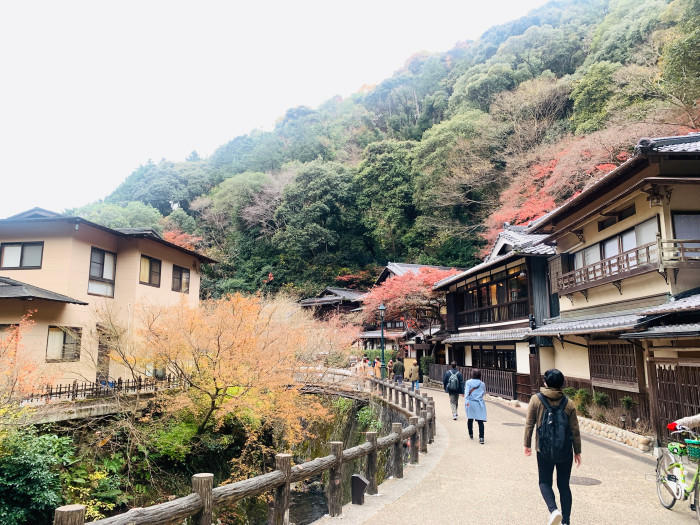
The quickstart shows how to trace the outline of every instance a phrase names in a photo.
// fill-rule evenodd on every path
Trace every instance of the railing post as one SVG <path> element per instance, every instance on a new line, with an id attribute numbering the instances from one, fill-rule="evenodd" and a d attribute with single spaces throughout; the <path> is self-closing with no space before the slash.
<path id="1" fill-rule="evenodd" d="M 402 442 L 401 436 L 402 428 L 402 424 L 397 422 L 398 423 L 392 423 L 392 433 L 396 433 L 398 436 L 397 440 L 393 446 L 394 478 L 403 478 L 403 465 Z"/>
<path id="2" fill-rule="evenodd" d="M 416 415 L 420 416 L 421 412 L 421 403 L 419 397 L 415 397 L 414 399 L 415 407 L 415 411 Z"/>
<path id="3" fill-rule="evenodd" d="M 414 404 L 413 397 L 408 393 L 407 392 L 408 402 L 408 410 L 411 412 L 413 412 L 414 408 Z"/>
<path id="4" fill-rule="evenodd" d="M 428 427 L 429 423 L 427 417 L 427 410 L 422 408 L 421 412 L 421 416 L 424 421 L 424 423 L 421 429 L 420 452 L 427 453 L 428 449 L 427 444 L 428 446 Z"/>
<path id="5" fill-rule="evenodd" d="M 202 473 L 193 475 L 191 480 L 193 492 L 198 494 L 202 502 L 202 510 L 193 517 L 192 525 L 211 525 L 212 521 L 213 499 L 212 493 L 214 477 L 213 473 Z"/>
<path id="6" fill-rule="evenodd" d="M 290 482 L 291 470 L 291 454 L 276 454 L 275 459 L 276 469 L 284 473 L 285 477 L 285 483 L 275 489 L 273 517 L 272 523 L 275 525 L 289 525 Z"/>
<path id="7" fill-rule="evenodd" d="M 55 511 L 53 525 L 83 525 L 85 522 L 85 506 L 76 504 L 69 505 L 58 507 Z"/>
<path id="8" fill-rule="evenodd" d="M 435 434 L 435 408 L 434 401 L 428 401 L 428 408 L 427 410 L 430 418 L 429 427 L 429 443 L 433 443 Z"/>
<path id="9" fill-rule="evenodd" d="M 405 409 L 406 407 L 406 393 L 404 389 L 402 387 L 401 392 L 401 407 Z"/>
<path id="10" fill-rule="evenodd" d="M 336 462 L 329 472 L 329 483 L 328 500 L 329 516 L 334 517 L 342 515 L 342 496 L 343 492 L 342 487 L 342 463 L 343 441 L 330 441 L 331 454 L 335 456 Z"/>
<path id="11" fill-rule="evenodd" d="M 419 430 L 418 423 L 418 416 L 413 416 L 409 418 L 409 424 L 414 426 L 415 432 L 411 435 L 410 440 L 410 464 L 416 464 L 419 462 L 418 437 Z"/>
<path id="12" fill-rule="evenodd" d="M 372 447 L 371 451 L 368 453 L 366 462 L 365 477 L 367 478 L 368 482 L 366 493 L 370 495 L 378 494 L 376 473 L 377 471 L 377 432 L 365 432 L 367 442 L 371 443 Z"/>
<path id="13" fill-rule="evenodd" d="M 75 380 L 73 381 L 72 390 L 72 400 L 74 400 L 77 398 L 77 394 L 78 386 L 77 380 Z"/>

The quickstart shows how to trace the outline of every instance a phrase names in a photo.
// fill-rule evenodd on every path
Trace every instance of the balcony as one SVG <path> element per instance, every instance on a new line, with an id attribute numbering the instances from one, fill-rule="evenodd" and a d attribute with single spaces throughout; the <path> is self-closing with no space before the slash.
<path id="1" fill-rule="evenodd" d="M 465 311 L 457 313 L 457 326 L 460 327 L 503 322 L 517 320 L 527 320 L 529 313 L 529 306 L 528 299 L 524 298 L 519 300 L 508 302 L 502 304 L 484 307 L 472 310 Z"/>
<path id="2" fill-rule="evenodd" d="M 584 292 L 590 288 L 608 283 L 612 283 L 619 287 L 622 279 L 656 270 L 663 271 L 667 268 L 692 267 L 700 267 L 700 240 L 681 240 L 677 239 L 663 240 L 659 239 L 655 242 L 645 244 L 614 256 L 561 275 L 558 279 L 559 295 L 565 295 L 577 292 Z"/>

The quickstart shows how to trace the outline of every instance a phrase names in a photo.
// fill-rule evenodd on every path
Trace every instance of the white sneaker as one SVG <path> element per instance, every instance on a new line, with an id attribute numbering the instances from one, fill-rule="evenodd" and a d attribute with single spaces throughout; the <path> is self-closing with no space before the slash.
<path id="1" fill-rule="evenodd" d="M 562 521 L 562 514 L 559 509 L 555 509 L 550 515 L 548 522 L 548 525 L 560 525 Z"/>

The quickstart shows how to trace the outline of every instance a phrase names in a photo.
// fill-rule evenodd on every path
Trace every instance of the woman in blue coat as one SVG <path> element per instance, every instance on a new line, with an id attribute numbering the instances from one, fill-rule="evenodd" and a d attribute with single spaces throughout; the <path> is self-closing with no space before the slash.
<path id="1" fill-rule="evenodd" d="M 473 421 L 477 420 L 479 431 L 479 440 L 480 444 L 484 444 L 484 423 L 487 419 L 486 408 L 484 399 L 485 389 L 485 385 L 481 380 L 481 374 L 479 370 L 475 369 L 471 373 L 472 378 L 465 383 L 465 405 L 469 437 L 473 440 Z"/>

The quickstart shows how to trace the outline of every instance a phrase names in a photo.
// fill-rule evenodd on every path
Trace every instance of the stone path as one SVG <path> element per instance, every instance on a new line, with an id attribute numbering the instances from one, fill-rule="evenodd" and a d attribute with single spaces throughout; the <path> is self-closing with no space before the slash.
<path id="1" fill-rule="evenodd" d="M 522 450 L 525 411 L 493 402 L 487 403 L 489 420 L 486 426 L 486 445 L 468 439 L 463 414 L 458 421 L 452 421 L 447 395 L 434 391 L 438 416 L 438 435 L 427 456 L 421 455 L 421 464 L 416 467 L 406 467 L 404 480 L 387 480 L 381 485 L 377 496 L 367 496 L 364 507 L 345 505 L 342 518 L 325 517 L 315 523 L 328 524 L 332 523 L 404 525 L 415 524 L 546 524 L 548 515 L 538 489 L 536 458 L 524 456 Z M 658 502 L 654 480 L 654 459 L 634 449 L 592 436 L 584 436 L 582 466 L 572 472 L 573 480 L 580 483 L 572 484 L 573 500 L 572 524 L 697 524 L 694 513 L 690 511 L 688 502 L 677 502 L 672 510 L 663 509 Z"/>

